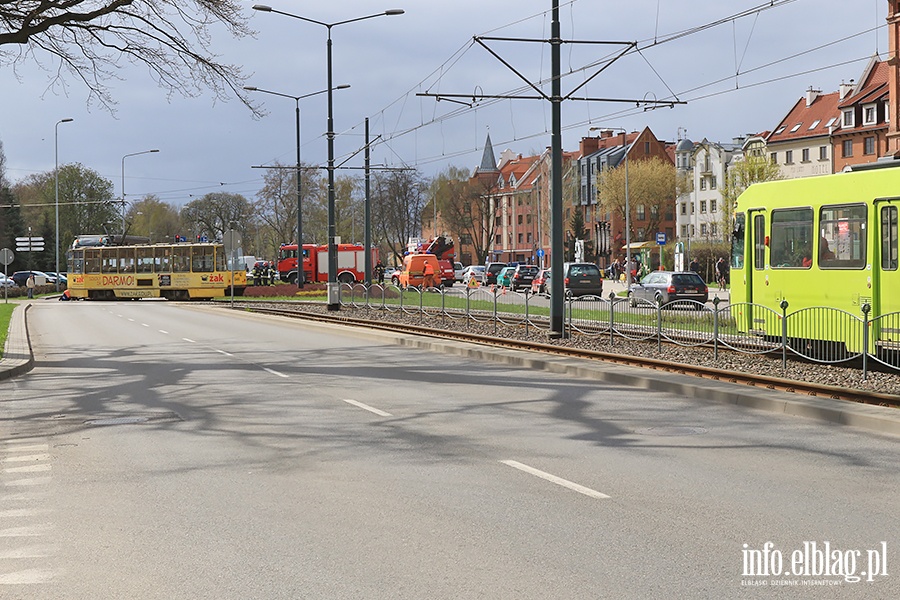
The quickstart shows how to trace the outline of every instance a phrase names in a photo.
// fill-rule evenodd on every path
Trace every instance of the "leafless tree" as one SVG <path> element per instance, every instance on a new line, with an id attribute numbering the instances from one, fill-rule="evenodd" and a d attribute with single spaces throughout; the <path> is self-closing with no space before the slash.
<path id="1" fill-rule="evenodd" d="M 89 90 L 88 103 L 97 102 L 110 111 L 114 110 L 115 102 L 107 82 L 118 78 L 117 72 L 127 63 L 139 64 L 146 68 L 158 84 L 169 93 L 192 97 L 210 89 L 220 101 L 236 96 L 256 114 L 260 112 L 242 89 L 246 79 L 238 66 L 220 62 L 210 47 L 214 30 L 224 30 L 236 38 L 252 36 L 238 0 L 1 0 L 0 5 L 0 65 L 15 67 L 32 61 L 51 74 L 50 88 L 67 89 L 66 74 L 82 81 Z"/>

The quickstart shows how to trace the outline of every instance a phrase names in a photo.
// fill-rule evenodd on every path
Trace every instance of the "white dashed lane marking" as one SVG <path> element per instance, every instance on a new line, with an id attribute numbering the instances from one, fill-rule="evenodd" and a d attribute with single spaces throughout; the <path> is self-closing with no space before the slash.
<path id="1" fill-rule="evenodd" d="M 600 492 L 534 468 L 519 462 L 511 460 L 502 460 L 500 462 L 506 465 L 569 489 L 596 499 L 607 499 L 611 497 Z"/>
<path id="2" fill-rule="evenodd" d="M 393 416 L 389 413 L 357 401 L 349 399 L 343 399 L 344 402 L 373 413 L 379 416 L 386 417 Z"/>

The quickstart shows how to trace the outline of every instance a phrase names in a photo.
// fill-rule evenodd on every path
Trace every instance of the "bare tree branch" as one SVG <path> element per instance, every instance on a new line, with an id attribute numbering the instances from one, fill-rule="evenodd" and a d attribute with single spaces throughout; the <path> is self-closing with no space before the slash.
<path id="1" fill-rule="evenodd" d="M 16 67 L 32 61 L 51 75 L 48 90 L 67 89 L 66 76 L 80 80 L 89 89 L 88 104 L 96 102 L 113 113 L 116 102 L 107 82 L 120 78 L 117 73 L 128 63 L 146 67 L 154 81 L 170 95 L 194 97 L 211 90 L 217 100 L 226 101 L 235 96 L 258 117 L 263 113 L 243 89 L 246 79 L 239 66 L 222 62 L 212 50 L 213 33 L 221 29 L 236 38 L 252 36 L 238 0 L 0 0 L 0 65 Z"/>

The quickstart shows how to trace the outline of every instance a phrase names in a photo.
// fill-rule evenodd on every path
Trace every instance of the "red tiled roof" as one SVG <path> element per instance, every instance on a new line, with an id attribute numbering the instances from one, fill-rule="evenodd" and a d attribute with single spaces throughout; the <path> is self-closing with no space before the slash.
<path id="1" fill-rule="evenodd" d="M 839 108 L 846 108 L 858 104 L 869 103 L 877 101 L 886 96 L 888 92 L 889 66 L 887 62 L 877 61 L 869 72 L 865 81 L 861 81 L 852 94 L 848 94 L 839 104 Z"/>
<path id="2" fill-rule="evenodd" d="M 800 98 L 788 114 L 766 138 L 767 143 L 774 143 L 811 137 L 819 137 L 829 134 L 828 125 L 840 125 L 840 111 L 838 107 L 839 93 L 834 92 L 827 94 L 821 94 L 816 97 L 811 105 L 807 106 L 807 97 Z"/>

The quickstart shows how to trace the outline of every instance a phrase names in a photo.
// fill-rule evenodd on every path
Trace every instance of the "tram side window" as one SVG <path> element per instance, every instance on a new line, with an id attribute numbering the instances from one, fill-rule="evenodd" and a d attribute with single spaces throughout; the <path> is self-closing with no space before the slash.
<path id="1" fill-rule="evenodd" d="M 819 267 L 829 269 L 860 269 L 865 267 L 866 259 L 866 219 L 867 207 L 863 205 L 844 205 L 840 206 L 824 206 L 820 211 L 820 224 L 819 249 Z"/>
<path id="2" fill-rule="evenodd" d="M 137 248 L 137 273 L 151 273 L 153 270 L 153 248 L 148 247 L 146 248 Z"/>
<path id="3" fill-rule="evenodd" d="M 215 247 L 215 271 L 222 271 L 229 270 L 226 267 L 226 255 L 224 247 Z"/>
<path id="4" fill-rule="evenodd" d="M 898 209 L 894 206 L 884 206 L 881 211 L 881 228 L 882 250 L 881 264 L 883 270 L 887 270 L 894 271 L 898 269 Z"/>
<path id="5" fill-rule="evenodd" d="M 118 248 L 118 273 L 135 273 L 135 248 Z"/>
<path id="6" fill-rule="evenodd" d="M 95 274 L 101 272 L 101 253 L 100 249 L 85 249 L 85 267 L 84 272 L 88 274 Z"/>
<path id="7" fill-rule="evenodd" d="M 172 248 L 167 246 L 154 246 L 154 264 L 155 272 L 160 273 L 168 273 L 172 272 Z"/>
<path id="8" fill-rule="evenodd" d="M 108 274 L 113 274 L 117 273 L 118 266 L 116 248 L 103 248 L 101 255 L 101 273 Z"/>
<path id="9" fill-rule="evenodd" d="M 85 263 L 84 256 L 84 252 L 83 248 L 78 250 L 71 251 L 67 254 L 69 258 L 67 262 L 68 264 L 69 272 L 79 274 L 84 273 Z"/>
<path id="10" fill-rule="evenodd" d="M 173 272 L 182 273 L 190 272 L 190 255 L 191 247 L 180 247 L 174 247 L 172 260 L 173 264 Z"/>
<path id="11" fill-rule="evenodd" d="M 735 216 L 734 228 L 732 234 L 731 267 L 735 269 L 743 269 L 744 263 L 745 237 L 745 216 L 742 212 Z"/>
<path id="12" fill-rule="evenodd" d="M 795 208 L 796 209 L 773 210 L 771 220 L 770 253 L 772 268 L 811 268 L 812 261 L 813 210 L 809 208 Z"/>
<path id="13" fill-rule="evenodd" d="M 193 272 L 209 272 L 213 271 L 214 263 L 214 250 L 212 246 L 196 246 L 192 248 L 192 268 Z"/>

